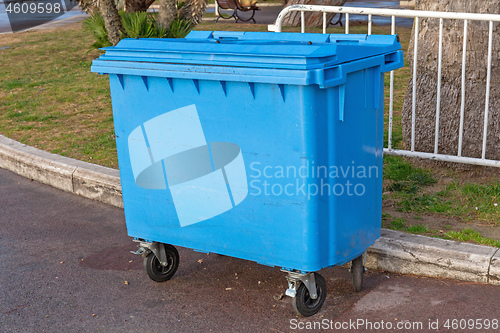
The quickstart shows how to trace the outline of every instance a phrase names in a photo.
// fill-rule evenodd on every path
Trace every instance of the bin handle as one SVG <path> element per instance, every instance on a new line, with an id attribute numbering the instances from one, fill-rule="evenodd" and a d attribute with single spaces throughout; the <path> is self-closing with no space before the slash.
<path id="1" fill-rule="evenodd" d="M 320 88 L 322 89 L 331 87 L 338 86 L 346 82 L 346 76 L 342 65 L 338 65 L 340 66 L 336 66 L 326 69 L 322 69 L 317 71 L 317 82 Z"/>
<path id="2" fill-rule="evenodd" d="M 384 55 L 384 63 L 381 67 L 381 71 L 383 72 L 387 72 L 400 68 L 401 63 L 403 63 L 403 54 L 400 50 Z"/>

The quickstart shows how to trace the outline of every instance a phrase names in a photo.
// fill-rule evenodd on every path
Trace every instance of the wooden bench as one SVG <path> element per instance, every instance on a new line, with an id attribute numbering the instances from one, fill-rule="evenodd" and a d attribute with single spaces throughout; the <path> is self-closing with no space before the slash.
<path id="1" fill-rule="evenodd" d="M 239 0 L 216 0 L 219 6 L 219 15 L 215 22 L 216 22 L 221 18 L 225 19 L 229 19 L 233 18 L 235 19 L 235 23 L 239 21 L 247 22 L 251 20 L 256 23 L 254 16 L 256 11 L 261 9 L 255 5 L 249 6 L 242 6 Z M 247 19 L 242 19 L 238 14 L 239 11 L 243 12 L 247 12 L 252 11 L 251 17 Z M 220 9 L 229 10 L 233 11 L 231 15 L 221 13 Z"/>

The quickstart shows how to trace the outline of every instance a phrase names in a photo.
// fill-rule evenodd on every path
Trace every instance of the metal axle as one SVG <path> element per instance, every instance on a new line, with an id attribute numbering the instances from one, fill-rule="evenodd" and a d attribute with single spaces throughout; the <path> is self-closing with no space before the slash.
<path id="1" fill-rule="evenodd" d="M 138 240 L 139 244 L 138 246 L 139 248 L 136 252 L 132 251 L 130 253 L 142 255 L 143 257 L 147 256 L 152 251 L 157 258 L 162 266 L 166 266 L 168 265 L 165 247 L 164 243 L 139 241 Z"/>
<path id="2" fill-rule="evenodd" d="M 295 297 L 301 282 L 303 283 L 309 292 L 311 299 L 317 299 L 318 295 L 317 296 L 317 291 L 314 272 L 308 273 L 304 273 L 282 270 L 288 274 L 286 277 L 288 282 L 288 288 L 285 293 L 286 295 L 291 297 Z"/>

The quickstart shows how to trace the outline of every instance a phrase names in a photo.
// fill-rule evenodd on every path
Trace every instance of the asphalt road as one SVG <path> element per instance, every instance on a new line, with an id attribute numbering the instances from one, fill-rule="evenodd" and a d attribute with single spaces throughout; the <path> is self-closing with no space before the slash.
<path id="1" fill-rule="evenodd" d="M 83 20 L 87 15 L 83 15 L 81 10 L 77 5 L 61 16 L 55 17 L 51 20 L 45 15 L 40 15 L 28 13 L 29 14 L 21 14 L 14 16 L 13 24 L 10 23 L 8 15 L 5 8 L 6 4 L 1 0 L 0 1 L 0 33 L 10 33 L 13 27 L 15 31 L 20 31 L 26 29 L 35 28 L 40 29 L 43 24 L 45 25 L 41 28 L 46 28 L 50 27 L 53 28 L 57 26 Z M 54 0 L 50 0 L 50 2 L 54 2 Z M 47 3 L 48 0 L 42 3 Z"/>
<path id="2" fill-rule="evenodd" d="M 316 316 L 305 319 L 295 316 L 288 297 L 280 298 L 286 287 L 285 276 L 278 269 L 224 256 L 202 254 L 180 248 L 181 262 L 178 272 L 171 281 L 158 284 L 148 279 L 142 267 L 142 258 L 128 252 L 136 247 L 127 234 L 122 210 L 60 191 L 0 169 L 0 332 L 273 332 L 305 332 L 307 327 L 320 326 L 341 332 L 494 332 L 499 330 L 484 330 L 485 320 L 500 320 L 500 287 L 448 280 L 396 275 L 383 272 L 369 272 L 365 277 L 365 289 L 360 293 L 353 292 L 349 272 L 343 267 L 321 270 L 327 282 L 328 294 L 324 307 Z M 473 329 L 452 329 L 453 319 L 475 320 Z M 408 327 L 422 323 L 413 330 L 396 328 L 399 323 Z M 440 329 L 429 329 L 429 321 L 434 325 Z M 445 328 L 446 320 L 450 320 L 450 329 Z M 393 330 L 375 328 L 388 327 L 389 322 Z"/>

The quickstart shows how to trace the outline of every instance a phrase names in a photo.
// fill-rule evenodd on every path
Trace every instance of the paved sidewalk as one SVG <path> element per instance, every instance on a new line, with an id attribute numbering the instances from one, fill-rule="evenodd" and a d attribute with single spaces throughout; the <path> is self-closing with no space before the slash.
<path id="1" fill-rule="evenodd" d="M 500 249 L 496 248 L 408 234 L 384 229 L 381 237 L 368 251 L 367 267 L 382 270 L 400 273 L 444 277 L 468 281 L 500 285 Z M 118 207 L 123 207 L 119 174 L 116 170 L 56 155 L 27 146 L 0 135 L 0 167 L 14 172 L 20 175 L 52 186 L 56 188 Z"/>
<path id="2" fill-rule="evenodd" d="M 83 13 L 78 9 L 78 10 L 81 14 L 73 16 L 60 20 L 55 20 L 42 25 L 31 28 L 33 30 L 44 30 L 56 28 L 69 24 L 82 21 L 89 17 L 89 14 Z"/>

